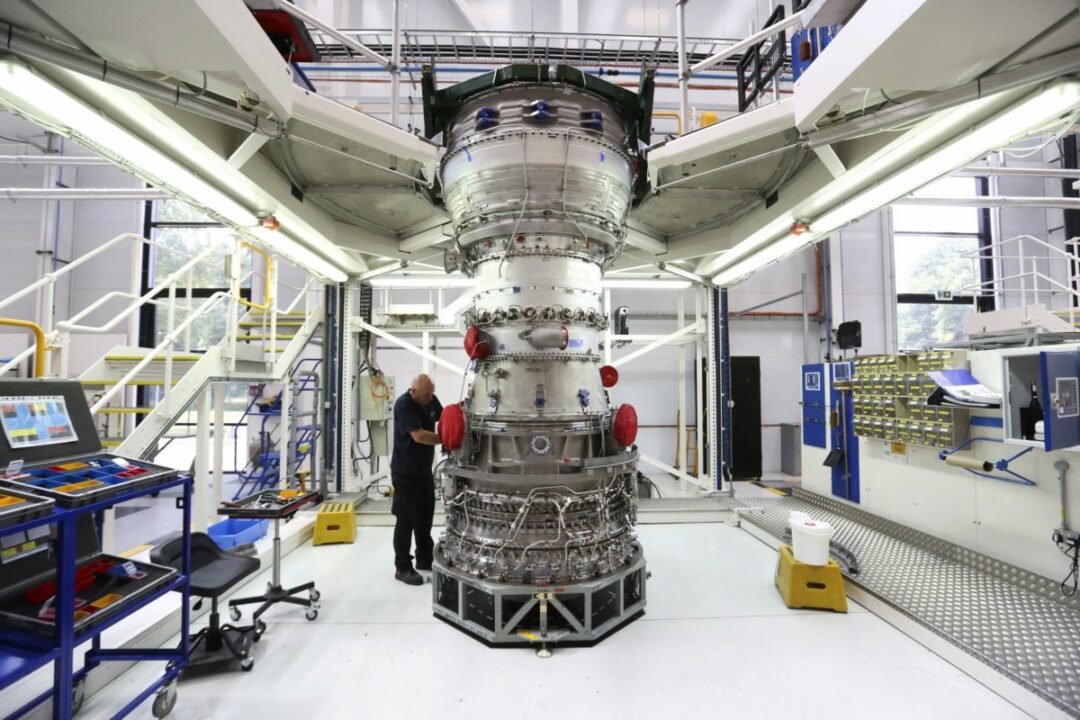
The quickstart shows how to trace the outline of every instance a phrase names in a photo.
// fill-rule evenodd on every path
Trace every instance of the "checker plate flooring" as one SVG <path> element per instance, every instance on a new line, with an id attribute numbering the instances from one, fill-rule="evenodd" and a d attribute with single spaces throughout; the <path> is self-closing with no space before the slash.
<path id="1" fill-rule="evenodd" d="M 785 529 L 790 511 L 800 510 L 835 527 L 834 541 L 855 553 L 861 572 L 847 579 L 1072 716 L 1080 717 L 1080 597 L 1066 598 L 1056 582 L 824 497 L 797 489 L 792 497 L 757 504 L 762 512 L 742 514 L 742 518 L 780 539 Z"/>

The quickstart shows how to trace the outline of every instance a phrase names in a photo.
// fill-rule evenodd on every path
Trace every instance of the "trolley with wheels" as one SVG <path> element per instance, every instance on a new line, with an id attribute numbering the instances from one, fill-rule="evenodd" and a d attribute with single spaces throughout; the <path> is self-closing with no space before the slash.
<path id="1" fill-rule="evenodd" d="M 176 703 L 176 681 L 187 660 L 187 641 L 176 648 L 155 649 L 102 647 L 103 632 L 174 590 L 183 594 L 181 621 L 184 638 L 189 627 L 190 523 L 192 479 L 167 469 L 104 454 L 81 386 L 77 381 L 19 380 L 0 383 L 0 495 L 21 500 L 6 507 L 30 511 L 0 525 L 0 536 L 9 550 L 0 569 L 0 692 L 51 662 L 54 685 L 14 710 L 5 706 L 1 711 L 7 718 L 18 718 L 51 699 L 53 718 L 70 718 L 82 707 L 88 673 L 104 662 L 154 661 L 166 664 L 162 673 L 113 716 L 125 717 L 153 695 L 153 715 L 164 718 Z M 169 489 L 180 489 L 184 543 L 181 567 L 171 568 L 101 553 L 100 536 L 104 511 L 121 503 Z M 76 651 L 84 654 L 84 665 L 76 670 Z M 115 477 L 136 467 L 144 469 L 124 477 Z M 81 471 L 95 476 L 64 477 Z M 34 484 L 47 476 L 48 482 Z"/>

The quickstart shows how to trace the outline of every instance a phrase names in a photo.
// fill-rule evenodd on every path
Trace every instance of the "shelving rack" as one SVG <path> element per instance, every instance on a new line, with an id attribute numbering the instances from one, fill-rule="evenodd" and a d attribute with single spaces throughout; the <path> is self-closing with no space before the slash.
<path id="1" fill-rule="evenodd" d="M 926 400 L 938 386 L 928 375 L 930 371 L 966 367 L 966 353 L 959 350 L 934 350 L 916 354 L 869 356 L 856 358 L 851 388 L 853 393 L 855 434 L 859 436 L 914 445 L 946 449 L 956 448 L 966 434 L 970 411 L 964 408 L 929 405 Z"/>
<path id="2" fill-rule="evenodd" d="M 10 720 L 23 716 L 49 699 L 53 702 L 53 718 L 68 720 L 76 710 L 76 689 L 81 689 L 89 672 L 105 661 L 157 661 L 166 663 L 165 671 L 115 714 L 114 718 L 125 717 L 153 694 L 159 693 L 154 705 L 154 716 L 164 717 L 175 702 L 175 683 L 187 660 L 190 617 L 190 541 L 192 478 L 181 476 L 163 484 L 133 490 L 90 504 L 68 509 L 54 508 L 50 514 L 3 528 L 0 532 L 3 536 L 51 524 L 57 527 L 55 562 L 57 587 L 55 635 L 47 637 L 0 625 L 0 692 L 49 663 L 54 663 L 54 685 L 6 717 Z M 182 488 L 183 563 L 180 575 L 91 627 L 77 633 L 74 628 L 75 572 L 77 561 L 76 524 L 80 517 L 94 513 L 100 529 L 105 510 L 118 504 L 174 488 Z M 182 593 L 180 644 L 176 649 L 101 648 L 101 633 L 171 592 Z M 87 642 L 91 643 L 82 668 L 75 670 L 75 649 Z"/>

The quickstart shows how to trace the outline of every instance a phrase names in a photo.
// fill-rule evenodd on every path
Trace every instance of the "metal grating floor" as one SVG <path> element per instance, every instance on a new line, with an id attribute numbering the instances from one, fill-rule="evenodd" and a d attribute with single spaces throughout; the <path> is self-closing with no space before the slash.
<path id="1" fill-rule="evenodd" d="M 720 495 L 708 497 L 681 497 L 659 498 L 638 498 L 638 513 L 661 512 L 693 512 L 704 511 L 731 510 L 748 507 L 747 503 L 737 498 Z"/>
<path id="2" fill-rule="evenodd" d="M 786 528 L 789 513 L 795 509 L 832 524 L 836 531 L 834 540 L 855 553 L 861 572 L 848 580 L 1069 714 L 1080 718 L 1080 601 L 1063 597 L 1054 581 L 812 493 L 796 489 L 795 496 L 760 504 L 762 512 L 743 514 L 742 519 L 779 538 Z"/>

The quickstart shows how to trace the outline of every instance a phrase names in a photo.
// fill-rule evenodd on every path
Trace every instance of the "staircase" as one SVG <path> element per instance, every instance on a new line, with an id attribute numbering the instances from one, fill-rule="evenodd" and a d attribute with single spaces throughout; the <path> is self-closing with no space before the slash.
<path id="1" fill-rule="evenodd" d="M 124 456 L 151 460 L 157 452 L 159 442 L 184 412 L 188 410 L 208 384 L 215 382 L 260 383 L 280 381 L 289 376 L 290 369 L 321 326 L 321 311 L 317 309 L 309 314 L 288 313 L 283 321 L 290 323 L 275 335 L 281 346 L 269 347 L 259 333 L 237 334 L 234 354 L 230 354 L 230 338 L 226 337 L 202 354 L 173 354 L 171 371 L 166 369 L 166 357 L 155 357 L 126 384 L 130 387 L 166 385 L 168 374 L 168 390 L 161 401 L 153 407 L 135 407 L 124 399 L 125 393 L 118 393 L 109 403 L 96 411 L 104 444 Z M 119 345 L 79 376 L 93 405 L 107 388 L 115 384 L 152 350 Z M 142 418 L 133 428 L 124 418 Z"/>

